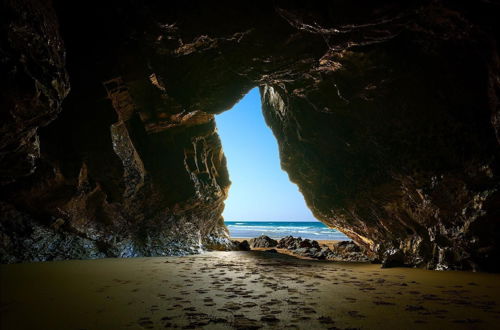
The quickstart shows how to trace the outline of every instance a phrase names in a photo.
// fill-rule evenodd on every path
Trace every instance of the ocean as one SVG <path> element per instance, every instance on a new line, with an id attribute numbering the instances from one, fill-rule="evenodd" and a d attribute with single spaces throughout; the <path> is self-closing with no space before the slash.
<path id="1" fill-rule="evenodd" d="M 290 235 L 295 237 L 299 237 L 316 240 L 351 240 L 340 232 L 334 229 L 328 227 L 324 224 L 320 222 L 298 222 L 276 221 L 224 221 L 229 230 L 231 237 L 238 238 L 253 238 L 262 235 L 266 235 L 274 239 L 278 239 Z"/>

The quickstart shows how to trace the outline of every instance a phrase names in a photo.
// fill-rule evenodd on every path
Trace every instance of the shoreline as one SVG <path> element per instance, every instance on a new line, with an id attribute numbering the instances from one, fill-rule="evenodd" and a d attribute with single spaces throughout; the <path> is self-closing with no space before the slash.
<path id="1" fill-rule="evenodd" d="M 332 240 L 350 240 L 346 235 L 337 229 L 328 226 L 319 221 L 223 221 L 229 231 L 229 236 L 241 239 L 249 239 L 264 235 L 276 240 L 289 236 L 298 237 L 305 239 L 320 241 L 321 240 L 327 241 Z"/>
<path id="2" fill-rule="evenodd" d="M 248 239 L 264 235 L 276 240 L 289 236 L 318 241 L 321 240 L 349 240 L 349 238 L 342 232 L 335 228 L 330 227 L 319 221 L 223 221 L 229 231 L 229 236 L 237 238 L 246 238 Z"/>

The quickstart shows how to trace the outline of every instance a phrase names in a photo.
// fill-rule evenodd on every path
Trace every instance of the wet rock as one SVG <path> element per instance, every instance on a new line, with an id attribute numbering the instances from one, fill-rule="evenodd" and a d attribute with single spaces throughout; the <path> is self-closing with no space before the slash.
<path id="1" fill-rule="evenodd" d="M 295 238 L 292 236 L 286 236 L 279 241 L 276 247 L 284 249 L 293 250 L 297 249 L 301 247 L 302 238 L 299 237 Z"/>
<path id="2" fill-rule="evenodd" d="M 321 256 L 326 256 L 327 251 L 322 249 L 317 241 L 308 239 L 304 239 L 304 240 L 300 237 L 287 236 L 279 240 L 276 248 L 286 249 L 291 251 L 295 254 L 303 256 L 311 257 L 315 257 L 316 255 Z"/>
<path id="3" fill-rule="evenodd" d="M 328 248 L 324 249 L 312 248 L 298 248 L 300 249 L 292 250 L 292 253 L 301 256 L 316 259 L 322 260 L 327 259 L 331 256 L 331 252 Z"/>
<path id="4" fill-rule="evenodd" d="M 203 241 L 203 248 L 207 250 L 224 251 L 240 250 L 240 242 L 236 241 L 232 241 L 225 237 L 223 237 L 216 235 L 208 235 Z"/>
<path id="5" fill-rule="evenodd" d="M 313 254 L 313 253 L 310 248 L 300 248 L 291 250 L 290 251 L 294 252 L 292 253 L 300 256 L 309 257 Z"/>
<path id="6" fill-rule="evenodd" d="M 265 235 L 258 236 L 260 237 L 250 239 L 249 243 L 251 248 L 263 248 L 276 247 L 278 243 L 277 241 Z"/>
<path id="7" fill-rule="evenodd" d="M 238 250 L 245 251 L 250 251 L 251 249 L 249 242 L 246 240 L 242 240 L 244 241 L 238 242 L 237 247 Z"/>
<path id="8" fill-rule="evenodd" d="M 299 243 L 300 248 L 311 248 L 320 249 L 319 243 L 318 242 L 314 240 L 305 239 Z"/>
<path id="9" fill-rule="evenodd" d="M 321 248 L 314 256 L 315 259 L 323 260 L 326 259 L 331 259 L 333 252 L 327 247 L 326 247 Z"/>
<path id="10" fill-rule="evenodd" d="M 327 257 L 327 259 L 337 261 L 362 262 L 372 262 L 375 258 L 373 254 L 369 251 L 365 249 L 360 247 L 352 241 L 343 241 L 333 244 L 331 252 Z"/>
<path id="11" fill-rule="evenodd" d="M 360 252 L 361 252 L 361 248 L 356 244 L 352 241 L 342 241 L 337 243 L 336 244 L 336 249 L 337 251 L 341 251 L 345 253 Z"/>
<path id="12" fill-rule="evenodd" d="M 307 239 L 303 240 L 299 237 L 295 238 L 292 236 L 288 236 L 281 239 L 278 243 L 277 248 L 286 249 L 294 254 L 299 256 L 317 259 L 322 260 L 327 259 L 331 259 L 334 253 L 327 247 L 321 247 L 317 241 Z"/>

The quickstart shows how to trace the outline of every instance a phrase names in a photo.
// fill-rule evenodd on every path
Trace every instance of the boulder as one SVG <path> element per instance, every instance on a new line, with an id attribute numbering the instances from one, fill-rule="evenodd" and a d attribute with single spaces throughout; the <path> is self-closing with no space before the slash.
<path id="1" fill-rule="evenodd" d="M 320 249 L 319 243 L 317 241 L 313 240 L 306 239 L 302 241 L 299 244 L 301 248 L 313 248 Z"/>
<path id="2" fill-rule="evenodd" d="M 244 240 L 240 242 L 237 242 L 237 246 L 238 250 L 243 251 L 249 251 L 251 250 L 249 242 L 246 240 Z"/>
<path id="3" fill-rule="evenodd" d="M 249 243 L 251 248 L 263 248 L 276 247 L 278 243 L 277 241 L 265 235 L 264 235 L 259 236 L 259 237 L 251 239 Z"/>
<path id="4" fill-rule="evenodd" d="M 356 244 L 352 241 L 342 241 L 336 244 L 337 250 L 345 252 L 361 252 L 361 248 Z"/>
<path id="5" fill-rule="evenodd" d="M 305 248 L 301 248 L 293 250 L 293 254 L 304 257 L 309 257 L 314 253 L 310 248 L 304 247 Z"/>
<path id="6" fill-rule="evenodd" d="M 332 257 L 333 253 L 328 247 L 324 247 L 314 255 L 314 258 L 321 260 L 324 260 L 329 258 Z"/>
<path id="7" fill-rule="evenodd" d="M 298 237 L 299 238 L 295 238 L 292 236 L 286 236 L 280 240 L 277 246 L 277 248 L 287 249 L 289 250 L 293 250 L 297 249 L 301 247 L 302 238 Z"/>
<path id="8" fill-rule="evenodd" d="M 343 241 L 333 244 L 331 252 L 326 256 L 326 259 L 336 261 L 362 262 L 370 262 L 374 260 L 374 255 L 368 251 L 360 247 L 352 241 Z"/>

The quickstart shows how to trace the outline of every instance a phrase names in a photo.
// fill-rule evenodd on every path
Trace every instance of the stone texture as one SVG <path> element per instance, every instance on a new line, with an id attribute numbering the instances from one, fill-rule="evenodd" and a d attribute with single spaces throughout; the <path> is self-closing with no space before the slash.
<path id="1" fill-rule="evenodd" d="M 373 251 L 383 260 L 400 254 L 406 264 L 438 269 L 499 269 L 494 256 L 499 256 L 498 245 L 491 239 L 499 234 L 498 211 L 498 145 L 495 140 L 495 130 L 490 119 L 498 105 L 497 98 L 491 94 L 491 76 L 499 74 L 494 68 L 496 49 L 492 44 L 495 37 L 488 35 L 489 26 L 480 26 L 472 14 L 434 4 L 426 7 L 394 38 L 366 47 L 329 51 L 322 59 L 327 68 L 319 66 L 297 80 L 261 87 L 266 118 L 280 143 L 282 166 L 299 186 L 314 214 L 325 223 L 337 227 L 358 243 Z"/>
<path id="2" fill-rule="evenodd" d="M 65 67 L 65 55 L 63 43 L 58 31 L 58 24 L 52 7 L 48 2 L 39 0 L 5 0 L 0 5 L 0 85 L 0 184 L 12 183 L 16 178 L 26 176 L 33 173 L 35 169 L 35 164 L 40 154 L 39 146 L 38 128 L 46 125 L 56 118 L 61 109 L 61 102 L 69 91 L 69 82 Z"/>
<path id="3" fill-rule="evenodd" d="M 246 251 L 250 251 L 251 249 L 249 242 L 246 240 L 242 240 L 244 241 L 238 242 L 236 250 Z"/>
<path id="4" fill-rule="evenodd" d="M 325 253 L 327 259 L 331 260 L 340 261 L 363 262 L 367 262 L 378 263 L 378 261 L 372 252 L 360 247 L 352 241 L 342 241 L 334 244 L 330 252 Z M 394 266 L 402 266 L 398 265 L 394 264 Z"/>
<path id="5" fill-rule="evenodd" d="M 287 1 L 240 3 L 217 1 L 107 1 L 96 6 L 89 2 L 39 1 L 2 1 L 0 48 L 0 100 L 2 119 L 0 147 L 2 213 L 0 222 L 2 262 L 36 260 L 192 253 L 210 246 L 231 247 L 221 214 L 230 183 L 213 116 L 228 109 L 253 87 L 260 86 L 265 118 L 278 140 L 282 165 L 318 219 L 339 229 L 383 262 L 396 258 L 405 264 L 434 269 L 469 269 L 498 270 L 500 228 L 499 224 L 498 159 L 499 106 L 498 3 L 493 1 L 363 1 L 312 3 Z"/>
<path id="6" fill-rule="evenodd" d="M 321 260 L 358 262 L 372 262 L 376 261 L 374 254 L 370 251 L 361 248 L 352 241 L 343 241 L 334 243 L 331 250 L 327 245 L 320 245 L 316 240 L 303 239 L 299 237 L 288 236 L 281 239 L 277 244 L 277 248 L 289 250 L 293 254 L 304 257 Z M 397 266 L 401 266 L 405 264 L 393 262 L 389 264 L 384 263 L 383 267 Z"/>
<path id="7" fill-rule="evenodd" d="M 296 237 L 291 236 L 287 236 L 281 239 L 280 239 L 277 245 L 277 248 L 287 249 L 292 250 L 297 249 L 301 247 L 302 238 L 300 237 L 294 238 Z"/>
<path id="8" fill-rule="evenodd" d="M 347 252 L 360 252 L 362 251 L 360 247 L 353 242 L 351 241 L 342 241 L 335 244 L 336 248 L 336 249 Z"/>
<path id="9" fill-rule="evenodd" d="M 278 243 L 277 241 L 265 235 L 261 235 L 261 236 L 254 238 L 250 239 L 249 243 L 251 248 L 265 248 L 276 247 Z"/>

